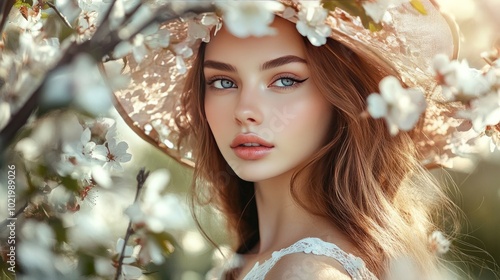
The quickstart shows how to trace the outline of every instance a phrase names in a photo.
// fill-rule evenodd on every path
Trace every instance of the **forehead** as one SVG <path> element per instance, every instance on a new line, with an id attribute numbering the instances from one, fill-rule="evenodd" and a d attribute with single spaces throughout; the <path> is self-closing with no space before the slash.
<path id="1" fill-rule="evenodd" d="M 305 58 L 305 49 L 304 42 L 301 35 L 296 30 L 295 24 L 277 16 L 271 25 L 276 31 L 275 35 L 259 37 L 238 38 L 231 34 L 224 26 L 216 35 L 212 37 L 205 50 L 205 60 L 215 60 L 237 62 L 244 63 L 250 61 L 256 61 L 260 62 L 286 55 L 294 55 Z"/>

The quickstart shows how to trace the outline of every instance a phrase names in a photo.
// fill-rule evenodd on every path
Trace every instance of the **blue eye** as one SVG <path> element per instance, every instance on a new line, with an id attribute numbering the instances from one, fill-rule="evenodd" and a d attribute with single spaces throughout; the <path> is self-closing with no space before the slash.
<path id="1" fill-rule="evenodd" d="M 299 84 L 307 80 L 307 78 L 302 80 L 295 79 L 290 77 L 284 77 L 276 80 L 272 83 L 272 86 L 278 87 L 282 87 L 284 88 L 297 86 Z"/>
<path id="2" fill-rule="evenodd" d="M 282 78 L 277 81 L 278 82 L 280 81 L 282 86 L 291 86 L 295 84 L 295 81 L 293 79 L 287 78 Z"/>
<path id="3" fill-rule="evenodd" d="M 236 88 L 236 87 L 235 83 L 227 79 L 217 79 L 210 81 L 208 84 L 217 89 L 221 89 Z"/>

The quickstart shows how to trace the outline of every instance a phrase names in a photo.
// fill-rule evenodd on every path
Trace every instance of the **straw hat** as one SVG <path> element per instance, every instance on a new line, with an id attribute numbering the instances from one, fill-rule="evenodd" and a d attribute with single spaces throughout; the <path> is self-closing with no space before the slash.
<path id="1" fill-rule="evenodd" d="M 186 145 L 177 148 L 178 131 L 172 118 L 179 109 L 179 96 L 183 89 L 186 73 L 190 68 L 200 43 L 209 40 L 211 28 L 219 28 L 224 20 L 212 12 L 195 15 L 191 14 L 186 17 L 161 23 L 161 32 L 168 31 L 170 42 L 169 47 L 152 50 L 139 64 L 132 55 L 126 56 L 123 73 L 132 77 L 128 89 L 115 91 L 117 109 L 129 126 L 141 137 L 180 162 L 194 167 L 194 160 L 191 148 Z M 419 87 L 430 93 L 435 85 L 432 70 L 432 60 L 435 55 L 442 53 L 448 55 L 451 59 L 456 58 L 458 51 L 458 34 L 456 26 L 448 17 L 441 13 L 433 1 L 421 0 L 426 14 L 419 12 L 408 3 L 390 6 L 380 22 L 382 29 L 377 31 L 371 31 L 364 27 L 360 17 L 356 17 L 338 8 L 329 11 L 324 22 L 329 28 L 328 32 L 330 37 L 350 48 L 362 57 L 374 62 L 378 66 L 398 77 L 409 87 Z M 424 155 L 423 164 L 439 163 L 443 156 L 448 157 L 450 152 L 445 148 L 447 137 L 456 127 L 448 122 L 449 111 L 428 106 L 423 131 L 419 132 L 420 137 L 415 140 Z M 300 22 L 299 13 L 306 11 L 311 1 L 274 1 L 281 3 L 285 8 L 275 12 L 275 15 L 283 17 L 295 23 Z M 227 16 L 224 12 L 230 11 L 222 9 L 223 18 Z"/>

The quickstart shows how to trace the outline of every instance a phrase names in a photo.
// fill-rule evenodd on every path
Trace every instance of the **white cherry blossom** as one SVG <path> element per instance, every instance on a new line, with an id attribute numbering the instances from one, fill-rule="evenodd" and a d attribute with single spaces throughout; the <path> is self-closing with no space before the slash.
<path id="1" fill-rule="evenodd" d="M 41 98 L 42 107 L 52 108 L 53 107 L 73 105 L 79 109 L 94 116 L 105 115 L 112 106 L 111 93 L 110 89 L 104 80 L 100 71 L 95 61 L 88 55 L 82 54 L 74 58 L 71 64 L 60 68 L 52 73 L 46 80 Z"/>
<path id="2" fill-rule="evenodd" d="M 54 0 L 54 4 L 61 13 L 65 17 L 68 22 L 72 22 L 78 17 L 82 10 L 80 8 L 76 2 L 71 0 Z"/>
<path id="3" fill-rule="evenodd" d="M 434 231 L 429 237 L 429 242 L 431 250 L 437 254 L 444 254 L 449 251 L 449 250 L 451 243 L 443 234 L 441 231 Z"/>
<path id="4" fill-rule="evenodd" d="M 110 13 L 109 18 L 110 25 L 110 29 L 115 30 L 119 28 L 123 21 L 126 15 L 125 6 L 123 0 L 116 0 L 114 4 L 113 8 Z"/>
<path id="5" fill-rule="evenodd" d="M 57 140 L 56 125 L 53 119 L 47 118 L 38 122 L 31 134 L 31 135 L 22 139 L 16 144 L 15 149 L 17 151 L 23 156 L 23 158 L 29 161 L 35 161 L 40 157 L 48 150 L 52 149 L 54 145 L 53 145 Z"/>
<path id="6" fill-rule="evenodd" d="M 63 274 L 71 272 L 71 265 L 67 258 L 61 257 L 57 255 L 53 252 L 53 247 L 56 243 L 55 233 L 47 223 L 38 222 L 28 219 L 22 228 L 20 238 L 22 235 L 22 240 L 18 245 L 16 253 L 18 256 L 19 261 L 24 270 L 23 279 L 61 279 Z"/>
<path id="7" fill-rule="evenodd" d="M 55 166 L 59 174 L 62 176 L 70 175 L 72 178 L 82 180 L 87 180 L 91 179 L 91 171 L 93 166 L 103 164 L 94 156 L 94 152 L 97 146 L 95 142 L 90 141 L 91 134 L 89 128 L 86 128 L 81 134 L 79 141 L 65 142 L 63 144 L 61 158 L 60 162 L 56 163 Z"/>
<path id="8" fill-rule="evenodd" d="M 36 36 L 40 35 L 41 30 L 43 26 L 42 14 L 39 10 L 35 11 L 35 10 L 31 8 L 27 8 L 26 17 L 21 13 L 19 9 L 12 9 L 9 17 L 10 23 L 25 31 L 31 35 Z M 33 0 L 33 6 L 38 5 L 38 0 Z"/>
<path id="9" fill-rule="evenodd" d="M 91 133 L 89 128 L 87 128 L 81 133 L 80 141 L 68 143 L 63 144 L 63 152 L 75 158 L 78 163 L 86 162 L 92 159 L 92 153 L 97 143 L 91 141 Z"/>
<path id="10" fill-rule="evenodd" d="M 158 243 L 154 239 L 147 235 L 143 235 L 139 240 L 141 246 L 140 251 L 138 255 L 138 259 L 143 263 L 147 263 L 152 262 L 158 265 L 162 264 L 165 259 L 162 252 L 162 249 Z M 145 232 L 140 232 L 143 233 Z"/>
<path id="11" fill-rule="evenodd" d="M 132 156 L 131 154 L 127 153 L 128 145 L 125 141 L 119 141 L 119 142 L 115 139 L 108 140 L 106 145 L 107 151 L 107 161 L 103 166 L 109 170 L 120 171 L 124 170 L 120 163 L 124 163 L 130 161 Z"/>
<path id="12" fill-rule="evenodd" d="M 399 130 L 407 131 L 412 129 L 418 120 L 421 114 L 425 111 L 426 105 L 425 98 L 422 92 L 416 89 L 406 89 L 402 87 L 398 79 L 393 76 L 383 78 L 379 85 L 381 93 L 379 94 L 371 94 L 367 99 L 368 107 L 367 109 L 369 114 L 374 118 L 384 118 L 389 128 L 390 133 L 393 135 L 397 134 Z"/>
<path id="13" fill-rule="evenodd" d="M 134 254 L 134 247 L 125 244 L 124 239 L 120 238 L 117 241 L 115 250 L 119 257 L 125 245 L 124 257 L 121 274 L 122 274 L 123 279 L 139 279 L 142 275 L 142 270 L 136 266 L 130 265 L 138 260 Z"/>
<path id="14" fill-rule="evenodd" d="M 100 186 L 104 188 L 111 188 L 113 183 L 113 182 L 109 173 L 105 169 L 98 165 L 96 165 L 91 168 L 91 176 L 94 181 Z"/>
<path id="15" fill-rule="evenodd" d="M 125 213 L 130 217 L 131 221 L 135 224 L 144 224 L 147 229 L 155 233 L 159 233 L 168 230 L 177 230 L 186 228 L 188 224 L 188 215 L 184 205 L 178 196 L 171 194 L 163 194 L 164 190 L 168 184 L 171 175 L 165 170 L 157 170 L 149 175 L 145 183 L 142 201 L 134 204 L 128 208 Z"/>
<path id="16" fill-rule="evenodd" d="M 145 31 L 140 29 L 146 24 L 151 21 L 155 14 L 152 7 L 148 5 L 141 5 L 135 12 L 132 16 L 132 18 L 128 21 L 126 26 L 121 28 L 118 32 L 119 37 L 124 40 L 130 37 L 130 36 L 139 32 L 143 32 Z"/>
<path id="17" fill-rule="evenodd" d="M 0 130 L 4 128 L 7 124 L 10 119 L 11 115 L 10 107 L 9 103 L 2 101 L 0 101 Z"/>
<path id="18" fill-rule="evenodd" d="M 222 10 L 224 23 L 227 28 L 234 36 L 242 38 L 253 36 L 259 37 L 267 35 L 273 35 L 277 31 L 269 26 L 274 20 L 274 12 L 280 11 L 284 10 L 284 5 L 276 1 L 250 1 L 246 0 L 238 1 L 230 0 L 232 1 L 224 1 L 216 2 L 216 5 Z"/>
<path id="19" fill-rule="evenodd" d="M 130 76 L 121 72 L 124 67 L 124 63 L 123 60 L 112 60 L 103 64 L 108 82 L 110 84 L 111 88 L 115 90 L 124 89 L 129 85 L 130 81 Z"/>
<path id="20" fill-rule="evenodd" d="M 43 151 L 43 147 L 40 146 L 33 138 L 29 137 L 25 137 L 17 142 L 16 147 L 15 145 L 15 150 L 20 153 L 25 160 L 30 161 L 34 161 L 38 158 L 39 158 Z"/>
<path id="21" fill-rule="evenodd" d="M 112 235 L 110 227 L 105 221 L 102 216 L 98 215 L 90 210 L 86 209 L 80 209 L 80 211 L 73 213 L 64 215 L 64 224 L 68 229 L 69 242 L 74 246 L 78 248 L 87 248 L 85 249 L 97 248 L 101 245 L 105 246 L 109 240 L 112 240 Z"/>
<path id="22" fill-rule="evenodd" d="M 312 45 L 316 46 L 320 46 L 326 43 L 326 38 L 331 34 L 331 29 L 325 22 L 328 15 L 328 11 L 322 7 L 318 6 L 305 6 L 299 11 L 298 16 L 298 20 L 296 26 L 297 29 L 300 34 L 308 38 Z"/>
<path id="23" fill-rule="evenodd" d="M 127 162 L 131 160 L 132 156 L 131 154 L 127 153 L 128 145 L 125 141 L 117 141 L 116 136 L 116 124 L 113 124 L 108 130 L 106 134 L 106 142 L 102 145 L 97 145 L 94 152 L 95 158 L 96 158 L 104 162 L 103 166 L 105 170 L 112 172 L 124 170 L 121 164 Z"/>

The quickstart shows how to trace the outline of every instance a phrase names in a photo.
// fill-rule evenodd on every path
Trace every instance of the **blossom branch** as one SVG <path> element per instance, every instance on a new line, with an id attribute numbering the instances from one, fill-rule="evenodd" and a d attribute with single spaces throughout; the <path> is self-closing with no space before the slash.
<path id="1" fill-rule="evenodd" d="M 211 8 L 203 7 L 187 9 L 179 13 L 175 12 L 168 4 L 157 8 L 155 14 L 151 18 L 140 26 L 126 38 L 119 35 L 120 29 L 116 30 L 109 30 L 111 10 L 116 1 L 113 1 L 102 24 L 98 28 L 95 34 L 90 40 L 80 44 L 74 43 L 68 49 L 54 68 L 48 72 L 47 77 L 57 69 L 69 64 L 79 54 L 86 53 L 90 55 L 97 61 L 101 61 L 111 53 L 120 42 L 130 40 L 153 23 L 158 22 L 162 22 L 178 18 L 187 13 L 194 12 L 198 13 L 212 11 L 213 7 Z M 29 117 L 35 113 L 38 107 L 40 97 L 46 82 L 45 80 L 34 92 L 17 112 L 13 114 L 5 127 L 0 133 L 0 151 L 4 151 L 13 139 L 18 131 L 26 124 Z M 12 8 L 13 2 L 10 0 L 3 4 L 2 11 L 4 12 Z M 131 14 L 127 14 L 126 20 L 132 16 L 134 11 L 137 12 L 139 7 L 136 7 Z M 3 16 L 2 21 L 6 20 L 6 16 Z"/>
<path id="2" fill-rule="evenodd" d="M 72 29 L 73 28 L 67 19 L 57 8 L 54 4 L 50 2 L 46 2 L 47 5 L 52 8 L 59 17 L 63 22 L 66 26 Z"/>
<path id="3" fill-rule="evenodd" d="M 109 30 L 110 20 L 110 16 L 113 9 L 117 1 L 118 0 L 112 0 L 111 4 L 110 4 L 109 8 L 106 12 L 103 18 L 104 18 L 104 20 L 100 26 L 99 26 L 94 35 L 94 37 L 101 34 L 102 30 Z"/>
<path id="4" fill-rule="evenodd" d="M 127 228 L 126 233 L 124 240 L 124 245 L 121 249 L 120 255 L 116 272 L 114 280 L 118 280 L 121 274 L 123 263 L 125 256 L 126 245 L 129 239 L 133 232 L 132 225 L 132 220 L 130 220 L 130 221 Z M 146 170 L 142 167 L 136 178 L 137 182 L 137 186 L 135 198 L 134 199 L 134 203 L 136 203 L 139 197 L 140 193 L 149 174 L 149 171 L 144 171 Z"/>
<path id="5" fill-rule="evenodd" d="M 111 53 L 116 46 L 123 40 L 118 34 L 118 31 L 109 31 L 106 36 L 94 36 L 88 41 L 81 44 L 73 43 L 64 54 L 61 59 L 54 68 L 48 72 L 47 77 L 57 69 L 69 64 L 78 54 L 87 53 L 93 57 L 97 61 L 102 61 L 104 57 Z M 0 151 L 4 151 L 13 139 L 18 131 L 24 126 L 31 115 L 35 113 L 38 107 L 39 101 L 41 95 L 46 81 L 44 81 L 34 92 L 17 112 L 12 115 L 8 123 L 0 133 Z M 163 20 L 169 20 L 180 17 L 173 12 L 168 13 L 168 18 L 163 18 L 162 12 L 166 10 L 160 8 L 154 17 L 145 23 L 135 32 L 128 37 L 131 38 L 146 28 L 152 23 L 157 21 L 161 18 Z M 105 20 L 106 22 L 110 20 Z"/>

